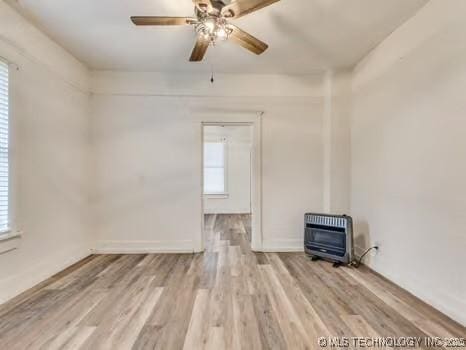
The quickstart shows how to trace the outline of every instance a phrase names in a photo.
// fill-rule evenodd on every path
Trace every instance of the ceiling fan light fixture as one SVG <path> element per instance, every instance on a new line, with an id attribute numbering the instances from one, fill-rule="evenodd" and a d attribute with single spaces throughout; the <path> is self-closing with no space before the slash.
<path id="1" fill-rule="evenodd" d="M 221 40 L 227 40 L 229 35 L 226 30 L 227 29 L 222 27 L 217 30 L 216 37 Z"/>
<path id="2" fill-rule="evenodd" d="M 209 16 L 200 19 L 198 23 L 195 24 L 195 29 L 198 34 L 205 39 L 210 41 L 213 45 L 218 40 L 227 40 L 232 32 L 233 32 L 225 18 Z"/>
<path id="3" fill-rule="evenodd" d="M 217 25 L 215 19 L 213 18 L 209 18 L 205 20 L 204 25 L 207 31 L 211 34 L 213 34 L 216 30 Z"/>

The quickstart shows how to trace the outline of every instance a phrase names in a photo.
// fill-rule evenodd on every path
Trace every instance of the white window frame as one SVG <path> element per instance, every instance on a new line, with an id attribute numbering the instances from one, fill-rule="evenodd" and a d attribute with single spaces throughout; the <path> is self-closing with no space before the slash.
<path id="1" fill-rule="evenodd" d="M 8 208 L 7 206 L 8 226 L 6 229 L 0 231 L 0 254 L 4 254 L 19 248 L 21 244 L 21 239 L 23 234 L 16 225 L 15 220 L 15 202 L 14 204 L 16 189 L 14 174 L 15 164 L 14 165 L 13 134 L 14 124 L 12 118 L 14 111 L 13 95 L 15 72 L 20 70 L 19 66 L 15 63 L 11 62 L 7 59 L 0 57 L 0 61 L 8 66 L 8 116 L 7 114 L 8 122 L 8 170 L 7 174 L 8 178 Z M 15 69 L 11 69 L 12 66 L 16 67 Z"/>
<path id="2" fill-rule="evenodd" d="M 224 167 L 223 165 L 224 173 L 224 192 L 204 192 L 204 184 L 203 187 L 203 194 L 205 198 L 228 198 L 229 195 L 228 190 L 228 138 L 224 136 L 220 137 L 215 137 L 209 136 L 204 138 L 204 143 L 223 143 L 224 155 Z M 205 167 L 203 162 L 203 173 L 205 173 Z"/>
<path id="3" fill-rule="evenodd" d="M 17 235 L 12 235 L 11 209 L 11 146 L 11 126 L 10 128 L 11 120 L 10 121 L 11 113 L 11 86 L 10 81 L 11 79 L 9 66 L 9 62 L 4 59 L 0 58 L 0 63 L 1 63 L 7 66 L 7 75 L 8 79 L 7 90 L 7 98 L 8 108 L 7 117 L 8 123 L 7 127 L 8 139 L 8 148 L 7 159 L 8 163 L 7 174 L 8 181 L 7 200 L 7 227 L 3 229 L 0 229 L 0 240 L 9 239 Z"/>

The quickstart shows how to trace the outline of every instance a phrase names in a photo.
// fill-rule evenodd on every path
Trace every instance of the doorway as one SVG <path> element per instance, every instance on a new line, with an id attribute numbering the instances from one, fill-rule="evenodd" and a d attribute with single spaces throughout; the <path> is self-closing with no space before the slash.
<path id="1" fill-rule="evenodd" d="M 203 123 L 202 128 L 202 179 L 203 235 L 204 247 L 206 251 L 214 250 L 221 242 L 230 241 L 230 245 L 238 245 L 244 250 L 251 250 L 257 219 L 254 214 L 257 198 L 253 192 L 257 185 L 256 177 L 257 169 L 257 146 L 254 135 L 254 123 Z"/>

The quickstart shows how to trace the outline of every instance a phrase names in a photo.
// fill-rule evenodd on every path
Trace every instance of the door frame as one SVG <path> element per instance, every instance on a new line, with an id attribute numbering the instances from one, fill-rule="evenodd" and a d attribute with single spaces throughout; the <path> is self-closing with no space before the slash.
<path id="1" fill-rule="evenodd" d="M 217 118 L 209 120 L 210 118 L 204 117 L 201 123 L 201 192 L 200 201 L 201 199 L 201 238 L 200 243 L 202 252 L 205 248 L 204 219 L 204 198 L 203 194 L 204 182 L 203 165 L 204 161 L 203 156 L 204 126 L 251 126 L 253 136 L 251 154 L 251 178 L 250 185 L 251 191 L 250 195 L 252 220 L 251 225 L 251 249 L 254 251 L 262 251 L 262 244 L 263 240 L 262 233 L 262 120 L 263 112 L 258 112 L 249 114 L 237 116 L 233 122 L 230 118 Z"/>

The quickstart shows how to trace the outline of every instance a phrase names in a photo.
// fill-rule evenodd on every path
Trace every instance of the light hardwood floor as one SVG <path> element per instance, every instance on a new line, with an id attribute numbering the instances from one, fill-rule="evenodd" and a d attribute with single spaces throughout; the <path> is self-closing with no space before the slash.
<path id="1" fill-rule="evenodd" d="M 396 286 L 363 267 L 357 269 L 344 267 L 336 269 L 326 262 L 311 262 L 303 253 L 253 253 L 250 249 L 246 233 L 249 223 L 247 216 L 215 215 L 206 217 L 207 247 L 205 254 L 95 255 L 82 261 L 8 303 L 0 307 L 0 349 L 319 349 L 317 338 L 323 336 L 341 336 L 388 337 L 415 336 L 464 337 L 466 333 L 464 328 Z"/>

